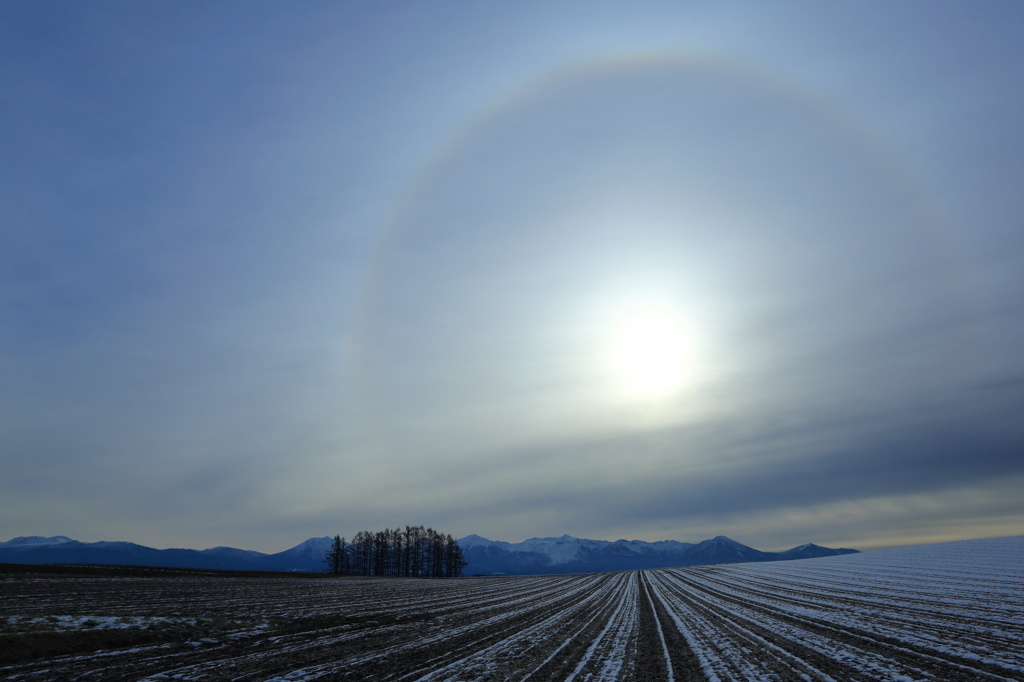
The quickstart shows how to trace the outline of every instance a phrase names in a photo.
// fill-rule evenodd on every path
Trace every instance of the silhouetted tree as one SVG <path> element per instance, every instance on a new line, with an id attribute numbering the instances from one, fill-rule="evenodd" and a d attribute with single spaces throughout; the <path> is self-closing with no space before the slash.
<path id="1" fill-rule="evenodd" d="M 350 551 L 351 557 L 351 573 L 358 575 L 372 575 L 373 535 L 365 531 L 360 531 L 354 536 Z"/>
<path id="2" fill-rule="evenodd" d="M 444 549 L 444 570 L 443 577 L 456 577 L 461 575 L 462 571 L 467 564 L 460 546 L 457 541 L 450 534 L 445 536 Z"/>
<path id="3" fill-rule="evenodd" d="M 400 577 L 458 577 L 466 564 L 461 548 L 453 537 L 422 526 L 405 526 L 404 531 L 399 528 L 383 530 L 375 533 L 360 531 L 353 538 L 352 543 L 346 546 L 341 538 L 341 572 L 358 575 Z M 332 551 L 339 540 L 336 536 Z M 334 557 L 330 550 L 327 557 Z"/>
<path id="4" fill-rule="evenodd" d="M 348 558 L 346 545 L 344 539 L 336 535 L 331 545 L 327 551 L 324 560 L 328 567 L 325 572 L 335 574 L 340 574 L 347 573 L 348 565 Z"/>
<path id="5" fill-rule="evenodd" d="M 402 535 L 402 565 L 401 576 L 407 577 L 412 575 L 412 560 L 411 551 L 413 534 L 414 528 L 406 525 L 404 533 Z"/>

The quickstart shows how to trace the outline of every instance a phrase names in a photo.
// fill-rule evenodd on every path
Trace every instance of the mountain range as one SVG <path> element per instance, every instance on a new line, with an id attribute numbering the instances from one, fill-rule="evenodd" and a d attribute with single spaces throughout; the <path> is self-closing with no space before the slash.
<path id="1" fill-rule="evenodd" d="M 45 537 L 31 536 L 15 538 L 7 542 L 0 542 L 0 563 L 35 564 L 85 564 L 141 566 L 198 569 L 310 572 L 318 572 L 324 569 L 323 558 L 331 542 L 330 537 L 312 538 L 280 553 L 271 554 L 220 546 L 204 550 L 182 549 L 156 549 L 129 542 L 105 542 L 83 543 L 64 536 Z"/>
<path id="2" fill-rule="evenodd" d="M 834 549 L 811 544 L 804 544 L 782 552 L 764 552 L 741 544 L 724 536 L 720 536 L 694 544 L 670 540 L 653 542 L 630 540 L 605 541 L 581 539 L 566 535 L 559 537 L 535 538 L 519 543 L 495 542 L 474 534 L 458 540 L 468 563 L 465 575 L 576 573 L 646 569 L 718 563 L 777 561 L 832 556 L 858 552 L 852 549 Z"/>
<path id="3" fill-rule="evenodd" d="M 858 550 L 827 548 L 808 543 L 782 552 L 762 552 L 721 536 L 695 544 L 670 540 L 654 542 L 619 540 L 615 542 L 575 538 L 571 536 L 535 538 L 518 543 L 492 541 L 474 534 L 458 540 L 468 563 L 463 575 L 523 575 L 631 570 L 716 563 L 802 559 L 853 553 Z M 318 572 L 324 569 L 323 558 L 331 542 L 330 537 L 312 538 L 283 552 L 272 554 L 221 546 L 203 550 L 183 549 L 156 549 L 128 542 L 105 542 L 83 543 L 64 536 L 45 537 L 27 536 L 0 543 L 0 563 L 33 564 L 78 564 L 123 565 L 195 569 Z"/>

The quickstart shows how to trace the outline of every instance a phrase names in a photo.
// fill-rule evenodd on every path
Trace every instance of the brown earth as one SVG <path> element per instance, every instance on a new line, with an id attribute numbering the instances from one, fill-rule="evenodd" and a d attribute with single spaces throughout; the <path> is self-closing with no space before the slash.
<path id="1" fill-rule="evenodd" d="M 20 571 L 0 573 L 0 678 L 22 680 L 344 680 L 620 680 L 624 681 L 759 680 L 1024 680 L 1024 623 L 998 603 L 951 606 L 925 589 L 894 581 L 883 594 L 841 585 L 834 590 L 726 566 L 588 575 L 449 579 L 305 578 L 296 576 L 83 571 Z M 60 626 L 59 616 L 76 618 L 75 627 Z M 108 628 L 108 618 L 123 619 Z"/>

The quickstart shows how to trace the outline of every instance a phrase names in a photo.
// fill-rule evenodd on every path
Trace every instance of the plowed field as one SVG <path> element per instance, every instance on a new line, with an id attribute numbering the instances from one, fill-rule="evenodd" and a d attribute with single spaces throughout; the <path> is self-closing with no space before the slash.
<path id="1" fill-rule="evenodd" d="M 724 565 L 609 574 L 438 580 L 350 578 L 70 575 L 31 573 L 0 575 L 0 678 L 20 680 L 439 680 L 1024 680 L 1024 538 L 1001 538 L 790 562 Z"/>

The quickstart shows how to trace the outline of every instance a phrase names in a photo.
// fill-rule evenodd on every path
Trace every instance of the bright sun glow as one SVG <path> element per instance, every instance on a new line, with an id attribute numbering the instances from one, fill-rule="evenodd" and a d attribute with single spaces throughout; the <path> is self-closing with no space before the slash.
<path id="1" fill-rule="evenodd" d="M 648 397 L 664 395 L 680 387 L 685 376 L 686 345 L 683 330 L 675 319 L 660 311 L 643 311 L 627 318 L 619 329 L 614 348 L 614 363 L 616 372 L 633 393 Z"/>

